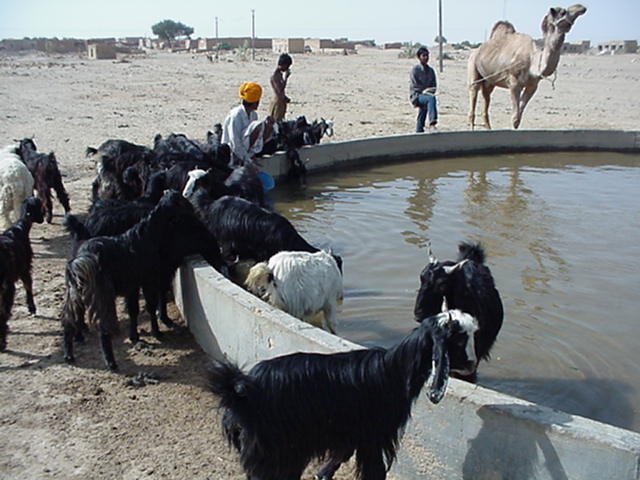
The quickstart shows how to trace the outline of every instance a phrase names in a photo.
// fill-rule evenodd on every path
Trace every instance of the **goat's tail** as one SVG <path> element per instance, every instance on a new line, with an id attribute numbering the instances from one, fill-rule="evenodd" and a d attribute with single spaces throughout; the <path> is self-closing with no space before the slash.
<path id="1" fill-rule="evenodd" d="M 461 242 L 458 247 L 458 262 L 467 259 L 475 262 L 478 264 L 484 264 L 485 259 L 485 255 L 484 250 L 480 243 Z"/>
<path id="2" fill-rule="evenodd" d="M 92 254 L 88 254 L 75 257 L 67 263 L 65 274 L 66 289 L 62 320 L 64 324 L 70 321 L 77 328 L 83 324 L 85 309 L 89 311 L 89 322 L 93 324 L 100 323 L 100 329 L 102 333 L 115 334 L 118 330 L 117 317 L 115 309 L 115 292 L 111 282 L 102 275 L 99 263 L 98 257 Z"/>
<path id="3" fill-rule="evenodd" d="M 80 221 L 75 215 L 71 214 L 67 214 L 64 218 L 62 223 L 65 228 L 73 238 L 77 241 L 83 241 L 89 239 L 91 236 L 89 232 L 86 228 L 83 222 Z"/>
<path id="4" fill-rule="evenodd" d="M 70 209 L 69 197 L 64 187 L 57 160 L 53 152 L 49 154 L 50 161 L 47 164 L 47 171 L 46 176 L 52 183 L 51 187 L 53 188 L 56 193 L 58 199 L 67 213 Z"/>
<path id="5" fill-rule="evenodd" d="M 220 406 L 224 408 L 240 414 L 246 410 L 247 400 L 251 395 L 255 388 L 254 382 L 238 366 L 228 362 L 215 362 L 210 369 L 210 384 L 212 392 L 220 397 Z"/>

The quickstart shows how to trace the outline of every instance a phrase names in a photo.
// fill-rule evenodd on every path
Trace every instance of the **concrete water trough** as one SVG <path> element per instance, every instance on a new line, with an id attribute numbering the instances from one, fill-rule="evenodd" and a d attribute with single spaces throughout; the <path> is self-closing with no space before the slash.
<path id="1" fill-rule="evenodd" d="M 451 379 L 444 401 L 432 406 L 422 394 L 412 410 L 412 417 L 400 446 L 398 459 L 391 471 L 396 479 L 541 479 L 598 479 L 621 480 L 640 479 L 640 434 L 534 404 L 478 386 Z M 175 281 L 176 302 L 199 344 L 207 353 L 216 358 L 228 358 L 247 368 L 260 360 L 297 351 L 335 352 L 362 347 L 304 323 L 268 305 L 226 279 L 199 258 L 194 258 L 181 267 Z M 310 173 L 322 170 L 352 168 L 373 163 L 495 152 L 569 151 L 597 151 L 640 152 L 640 132 L 579 130 L 565 131 L 516 131 L 445 132 L 429 135 L 402 135 L 324 144 L 302 149 L 301 158 L 310 160 L 307 166 Z M 279 154 L 263 161 L 264 170 L 277 178 L 286 173 L 286 160 Z"/>

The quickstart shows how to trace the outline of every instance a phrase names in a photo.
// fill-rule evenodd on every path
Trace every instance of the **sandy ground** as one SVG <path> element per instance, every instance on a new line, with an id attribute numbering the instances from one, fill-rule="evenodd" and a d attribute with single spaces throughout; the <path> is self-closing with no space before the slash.
<path id="1" fill-rule="evenodd" d="M 63 270 L 70 241 L 61 226 L 62 208 L 57 202 L 52 225 L 34 225 L 31 236 L 35 252 L 33 275 L 38 315 L 28 315 L 23 288 L 18 286 L 6 353 L 0 354 L 0 478 L 25 479 L 56 478 L 132 478 L 244 479 L 235 455 L 221 438 L 216 398 L 207 391 L 205 366 L 208 360 L 188 332 L 168 334 L 161 344 L 143 331 L 150 348 L 136 350 L 121 337 L 115 340 L 119 374 L 104 371 L 95 334 L 77 351 L 77 366 L 62 363 L 58 317 L 64 290 Z M 87 146 L 95 146 L 112 137 L 149 145 L 156 133 L 180 132 L 204 140 L 206 131 L 236 104 L 237 86 L 244 81 L 258 81 L 266 87 L 275 63 L 275 54 L 258 53 L 255 62 L 243 62 L 233 55 L 212 63 L 206 56 L 183 53 L 153 53 L 118 60 L 92 61 L 74 56 L 47 56 L 39 54 L 0 57 L 0 143 L 33 135 L 40 150 L 56 152 L 74 212 L 86 212 L 95 165 L 83 156 Z M 328 118 L 335 120 L 335 141 L 413 132 L 416 112 L 408 102 L 408 72 L 415 60 L 398 58 L 398 52 L 369 49 L 353 55 L 295 55 L 288 93 L 292 100 L 289 117 Z M 636 55 L 562 57 L 555 86 L 544 81 L 524 114 L 522 129 L 638 129 L 640 106 L 640 57 Z M 466 129 L 467 101 L 465 58 L 463 54 L 445 62 L 439 81 L 440 131 Z M 494 128 L 509 128 L 510 108 L 506 90 L 495 91 L 491 111 Z M 132 377 L 141 374 L 154 381 L 142 386 L 133 386 Z M 267 89 L 259 114 L 264 115 L 272 93 Z M 352 471 L 344 467 L 338 478 L 352 478 Z M 144 315 L 140 327 L 149 330 Z"/>

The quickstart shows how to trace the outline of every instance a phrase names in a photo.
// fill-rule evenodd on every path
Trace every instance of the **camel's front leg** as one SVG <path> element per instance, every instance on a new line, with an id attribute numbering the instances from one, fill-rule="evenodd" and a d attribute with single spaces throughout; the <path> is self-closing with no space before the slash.
<path id="1" fill-rule="evenodd" d="M 521 95 L 519 106 L 519 111 L 518 126 L 513 125 L 516 129 L 520 125 L 521 119 L 525 108 L 528 103 L 537 90 L 538 84 L 537 82 L 535 83 L 531 83 L 526 85 Z"/>
<path id="2" fill-rule="evenodd" d="M 493 91 L 495 87 L 484 84 L 482 87 L 482 93 L 484 101 L 483 115 L 484 121 L 484 125 L 486 129 L 491 129 L 491 126 L 489 118 L 489 114 L 490 98 Z"/>

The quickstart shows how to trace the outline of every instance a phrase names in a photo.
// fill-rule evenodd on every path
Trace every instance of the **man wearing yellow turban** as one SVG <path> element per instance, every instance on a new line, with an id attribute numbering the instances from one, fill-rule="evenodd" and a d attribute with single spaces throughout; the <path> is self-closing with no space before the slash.
<path id="1" fill-rule="evenodd" d="M 262 94 L 262 88 L 258 83 L 246 82 L 239 87 L 239 96 L 242 102 L 230 111 L 223 123 L 222 143 L 228 144 L 232 152 L 232 165 L 241 165 L 252 162 L 253 157 L 262 149 L 264 142 L 271 137 L 273 130 L 273 118 L 268 116 L 262 121 L 258 121 L 257 111 Z"/>

